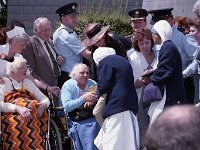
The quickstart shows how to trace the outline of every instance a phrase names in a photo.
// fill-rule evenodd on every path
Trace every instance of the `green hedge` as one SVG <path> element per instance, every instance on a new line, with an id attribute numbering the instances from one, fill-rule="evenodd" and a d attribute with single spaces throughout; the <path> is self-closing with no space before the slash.
<path id="1" fill-rule="evenodd" d="M 113 31 L 117 33 L 118 34 L 125 35 L 131 32 L 132 31 L 132 27 L 130 25 L 130 18 L 120 14 L 116 14 L 112 13 L 109 14 L 105 12 L 100 14 L 92 13 L 87 13 L 79 16 L 78 20 L 78 24 L 76 25 L 75 30 L 77 33 L 77 34 L 81 36 L 83 28 L 89 23 L 96 22 L 98 22 L 104 25 L 110 25 L 109 31 Z"/>
<path id="2" fill-rule="evenodd" d="M 3 0 L 5 1 L 1 0 L 0 3 L 0 28 L 5 27 L 6 26 L 7 18 L 7 0 Z"/>
<path id="3" fill-rule="evenodd" d="M 130 18 L 127 14 L 126 8 L 128 3 L 128 0 L 124 3 L 122 5 L 122 2 L 126 0 L 123 0 L 112 0 L 112 3 L 106 6 L 104 5 L 106 0 L 100 0 L 98 6 L 94 6 L 94 0 L 86 0 L 85 3 L 85 5 L 80 8 L 81 13 L 79 14 L 78 18 L 78 22 L 75 28 L 76 33 L 82 38 L 82 31 L 85 26 L 89 23 L 96 22 L 100 23 L 104 25 L 110 25 L 109 31 L 113 31 L 121 35 L 126 35 L 132 32 L 132 28 L 130 24 Z"/>

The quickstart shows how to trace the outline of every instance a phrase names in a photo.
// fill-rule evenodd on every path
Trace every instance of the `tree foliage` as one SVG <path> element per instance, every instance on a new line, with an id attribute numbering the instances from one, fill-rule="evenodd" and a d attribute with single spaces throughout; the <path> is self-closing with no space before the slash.
<path id="1" fill-rule="evenodd" d="M 7 0 L 0 0 L 0 21 L 1 19 L 0 24 L 0 28 L 6 26 L 7 20 Z"/>
<path id="2" fill-rule="evenodd" d="M 82 7 L 82 12 L 79 16 L 78 21 L 78 23 L 75 29 L 77 33 L 77 34 L 81 36 L 83 28 L 89 23 L 96 22 L 98 22 L 104 25 L 110 25 L 109 31 L 113 31 L 117 33 L 118 34 L 124 35 L 129 33 L 132 31 L 132 27 L 130 25 L 130 17 L 127 16 L 126 8 L 128 4 L 128 0 L 125 1 L 125 4 L 123 0 L 112 0 L 112 4 L 111 2 L 110 4 L 105 6 L 105 0 L 100 0 L 98 6 L 94 6 L 94 0 L 92 2 L 88 0 L 88 3 L 86 0 L 85 6 Z"/>
<path id="3" fill-rule="evenodd" d="M 84 5 L 79 8 L 81 12 L 78 17 L 78 22 L 75 28 L 76 33 L 80 36 L 81 39 L 82 35 L 82 31 L 86 24 L 87 25 L 89 23 L 96 22 L 100 23 L 103 25 L 110 25 L 109 31 L 113 31 L 121 35 L 125 35 L 131 32 L 132 30 L 132 28 L 130 24 L 130 18 L 127 14 L 127 13 L 126 9 L 128 4 L 128 0 L 113 0 L 111 1 L 113 2 L 108 5 L 105 5 L 107 0 L 100 0 L 97 6 L 96 5 L 95 0 L 86 0 Z M 58 22 L 56 26 L 60 26 Z"/>

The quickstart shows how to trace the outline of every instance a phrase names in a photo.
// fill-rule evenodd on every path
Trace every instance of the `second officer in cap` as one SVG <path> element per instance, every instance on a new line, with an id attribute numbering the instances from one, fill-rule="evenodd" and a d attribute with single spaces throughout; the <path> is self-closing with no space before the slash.
<path id="1" fill-rule="evenodd" d="M 61 75 L 58 80 L 58 84 L 61 88 L 65 81 L 69 79 L 70 77 L 68 76 L 72 69 L 76 63 L 81 63 L 83 58 L 90 59 L 91 55 L 91 52 L 87 50 L 85 46 L 83 46 L 78 36 L 73 30 L 75 26 L 77 23 L 77 16 L 79 13 L 77 10 L 78 4 L 76 3 L 70 3 L 61 7 L 56 10 L 56 13 L 59 14 L 61 23 L 60 27 L 54 32 L 53 36 L 53 40 L 57 54 L 62 56 L 65 58 L 64 62 L 65 63 L 60 66 L 61 68 Z"/>
<path id="2" fill-rule="evenodd" d="M 131 18 L 131 24 L 133 31 L 133 35 L 132 33 L 131 38 L 132 42 L 135 36 L 138 32 L 142 32 L 142 30 L 146 28 L 147 24 L 146 18 L 148 15 L 148 14 L 147 10 L 139 8 L 136 8 L 128 12 L 128 14 Z M 127 51 L 127 56 L 129 60 L 130 58 L 130 56 L 134 50 L 135 49 L 130 49 L 132 50 Z"/>
<path id="3" fill-rule="evenodd" d="M 148 14 L 147 10 L 143 9 L 134 9 L 128 12 L 128 13 L 131 18 L 131 24 L 134 32 L 137 31 L 139 31 L 145 28 L 146 28 L 147 22 L 146 23 L 146 18 L 148 15 Z"/>

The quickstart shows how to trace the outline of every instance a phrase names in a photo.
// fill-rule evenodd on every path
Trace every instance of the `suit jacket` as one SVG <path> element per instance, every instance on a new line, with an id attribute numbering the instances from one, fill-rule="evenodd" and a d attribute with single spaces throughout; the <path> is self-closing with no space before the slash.
<path id="1" fill-rule="evenodd" d="M 57 77 L 54 73 L 53 69 L 51 65 L 49 57 L 46 52 L 44 48 L 39 40 L 37 36 L 32 36 L 28 45 L 25 50 L 23 50 L 22 54 L 27 61 L 28 66 L 30 69 L 32 75 L 37 79 L 46 83 L 51 86 L 57 86 Z M 48 41 L 51 46 L 53 49 L 53 46 L 52 41 Z"/>

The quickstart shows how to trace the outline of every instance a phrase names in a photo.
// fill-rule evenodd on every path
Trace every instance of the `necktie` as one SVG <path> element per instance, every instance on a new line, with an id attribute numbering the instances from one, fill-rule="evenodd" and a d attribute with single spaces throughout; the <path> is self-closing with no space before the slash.
<path id="1" fill-rule="evenodd" d="M 60 74 L 60 71 L 57 63 L 51 51 L 51 50 L 46 41 L 44 43 L 49 54 L 51 61 L 52 59 L 53 69 L 54 73 L 57 78 Z"/>

